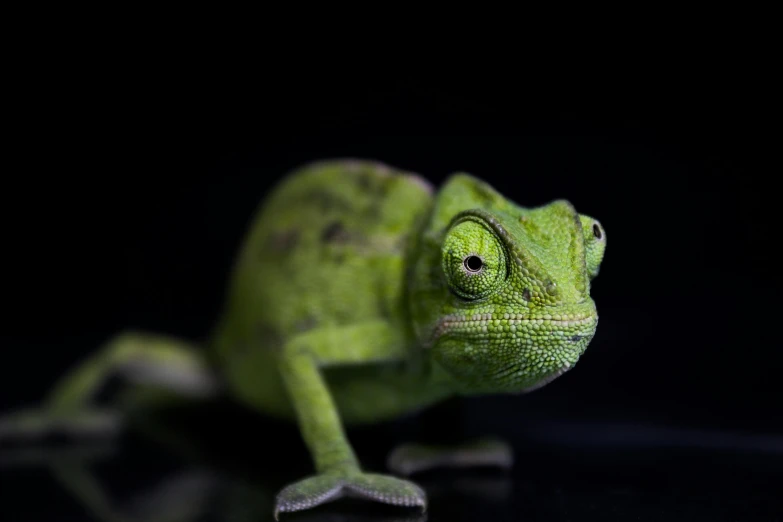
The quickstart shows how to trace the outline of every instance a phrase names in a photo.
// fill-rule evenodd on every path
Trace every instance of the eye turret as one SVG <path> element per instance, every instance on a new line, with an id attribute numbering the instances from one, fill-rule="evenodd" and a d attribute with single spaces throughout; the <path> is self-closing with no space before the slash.
<path id="1" fill-rule="evenodd" d="M 506 256 L 504 248 L 497 236 L 485 225 L 476 220 L 467 219 L 454 225 L 448 233 L 443 244 L 443 269 L 452 291 L 464 299 L 473 300 L 485 297 L 495 290 L 505 278 L 506 270 Z"/>
<path id="2" fill-rule="evenodd" d="M 600 266 L 604 256 L 606 245 L 606 234 L 604 228 L 598 220 L 588 216 L 580 215 L 580 219 L 583 229 L 585 244 L 585 256 L 587 269 L 590 279 L 596 278 L 600 270 Z"/>

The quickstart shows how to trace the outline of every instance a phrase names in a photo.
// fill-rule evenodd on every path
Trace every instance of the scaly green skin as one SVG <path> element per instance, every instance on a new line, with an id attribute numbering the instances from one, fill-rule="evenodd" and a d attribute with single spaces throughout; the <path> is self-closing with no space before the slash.
<path id="1" fill-rule="evenodd" d="M 557 201 L 535 209 L 523 208 L 506 199 L 486 184 L 467 175 L 456 175 L 446 183 L 435 202 L 433 216 L 422 237 L 410 282 L 409 303 L 418 340 L 431 353 L 433 361 L 455 378 L 455 387 L 463 393 L 523 392 L 540 387 L 574 366 L 594 335 L 597 324 L 596 306 L 589 296 L 591 273 L 596 273 L 605 249 L 605 236 L 599 223 L 590 217 L 580 216 L 567 201 Z M 477 272 L 472 272 L 463 265 L 468 256 L 479 256 L 484 266 Z M 591 232 L 594 225 L 602 233 L 600 239 Z M 590 228 L 590 235 L 585 235 L 584 228 Z"/>
<path id="2" fill-rule="evenodd" d="M 381 389 L 377 378 L 354 364 L 372 361 L 402 361 L 414 350 L 404 301 L 406 256 L 412 251 L 410 245 L 432 202 L 431 187 L 423 180 L 411 174 L 398 173 L 379 164 L 357 162 L 320 162 L 295 171 L 268 195 L 252 223 L 233 274 L 225 311 L 214 336 L 216 359 L 234 393 L 247 403 L 268 413 L 287 417 L 295 414 L 276 362 L 287 352 L 287 345 L 328 335 L 341 336 L 341 343 L 321 366 L 329 366 L 326 377 L 344 422 L 363 423 L 397 416 L 419 403 L 420 392 L 393 378 Z M 387 365 L 380 365 L 382 375 L 390 371 Z M 377 397 L 371 405 L 362 397 Z M 421 388 L 421 393 L 432 394 L 428 388 Z"/>
<path id="3" fill-rule="evenodd" d="M 345 435 L 343 425 L 377 422 L 413 412 L 453 395 L 526 392 L 539 388 L 573 367 L 595 334 L 598 313 L 590 295 L 590 281 L 598 274 L 607 239 L 600 223 L 561 200 L 536 208 L 519 207 L 482 181 L 466 174 L 455 174 L 437 191 L 416 175 L 368 161 L 329 161 L 306 165 L 284 179 L 265 199 L 251 225 L 230 281 L 225 309 L 202 358 L 188 347 L 167 339 L 132 335 L 114 343 L 63 380 L 43 413 L 23 414 L 15 422 L 0 422 L 0 431 L 39 432 L 45 425 L 96 426 L 105 418 L 85 407 L 107 373 L 134 364 L 136 381 L 141 375 L 191 397 L 213 393 L 219 381 L 230 395 L 266 414 L 295 419 L 314 461 L 316 475 L 286 487 L 278 494 L 276 512 L 305 509 L 350 493 L 391 504 L 425 507 L 427 497 L 415 483 L 389 476 L 364 473 Z M 396 454 L 400 469 L 421 469 L 428 462 L 449 462 L 448 452 L 413 446 Z M 504 449 L 491 441 L 473 446 L 474 463 L 505 459 Z M 166 368 L 166 372 L 138 372 L 139 368 Z M 159 382 L 173 371 L 180 371 L 172 382 Z M 213 367 L 220 380 L 211 379 L 208 369 Z M 420 463 L 402 461 L 414 454 Z"/>

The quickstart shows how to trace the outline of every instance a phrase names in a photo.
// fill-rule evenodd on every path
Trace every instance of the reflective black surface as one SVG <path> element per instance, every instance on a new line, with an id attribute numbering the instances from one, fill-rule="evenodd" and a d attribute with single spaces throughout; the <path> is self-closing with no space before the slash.
<path id="1" fill-rule="evenodd" d="M 427 514 L 352 500 L 328 504 L 304 513 L 281 515 L 281 520 L 324 521 L 589 521 L 779 521 L 783 510 L 783 438 L 659 428 L 654 430 L 631 424 L 587 424 L 541 419 L 523 425 L 515 443 L 517 464 L 511 472 L 489 469 L 431 471 L 414 477 L 428 492 L 430 504 Z M 46 450 L 24 446 L 4 447 L 0 459 L 0 520 L 259 521 L 272 520 L 274 494 L 281 486 L 310 472 L 310 466 L 295 430 L 289 425 L 254 419 L 252 414 L 218 405 L 182 413 L 167 413 L 119 440 L 75 444 L 53 439 Z M 415 436 L 418 418 L 389 425 L 351 431 L 351 436 L 367 468 L 380 469 L 391 444 Z"/>

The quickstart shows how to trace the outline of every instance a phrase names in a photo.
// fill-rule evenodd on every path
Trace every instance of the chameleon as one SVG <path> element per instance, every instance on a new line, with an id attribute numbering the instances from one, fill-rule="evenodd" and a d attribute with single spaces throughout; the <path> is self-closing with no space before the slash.
<path id="1" fill-rule="evenodd" d="M 40 405 L 12 412 L 0 419 L 0 438 L 33 436 L 59 429 L 73 434 L 114 433 L 122 429 L 133 394 L 106 406 L 96 398 L 110 376 L 120 376 L 131 389 L 161 389 L 177 397 L 200 399 L 223 394 L 261 414 L 294 422 L 311 457 L 313 474 L 282 487 L 275 497 L 274 514 L 306 510 L 347 496 L 427 511 L 427 493 L 406 474 L 448 464 L 468 466 L 509 459 L 508 448 L 491 440 L 446 447 L 407 444 L 390 453 L 388 474 L 365 471 L 347 436 L 351 426 L 387 421 L 418 412 L 454 396 L 527 393 L 544 386 L 573 368 L 595 335 L 599 315 L 589 291 L 604 258 L 607 234 L 599 220 L 578 212 L 568 200 L 559 199 L 534 207 L 523 207 L 474 174 L 451 172 L 437 188 L 417 173 L 375 160 L 334 158 L 301 164 L 291 170 L 269 190 L 252 216 L 229 275 L 222 309 L 205 342 L 195 343 L 168 335 L 139 331 L 120 332 L 58 380 Z"/>

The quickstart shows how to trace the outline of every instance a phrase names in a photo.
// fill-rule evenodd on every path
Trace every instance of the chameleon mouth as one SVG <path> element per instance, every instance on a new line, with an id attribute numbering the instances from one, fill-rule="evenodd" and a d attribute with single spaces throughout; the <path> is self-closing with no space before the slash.
<path id="1" fill-rule="evenodd" d="M 528 387 L 522 389 L 517 392 L 517 394 L 523 394 L 531 392 L 536 390 L 545 386 L 564 374 L 574 366 L 567 363 L 564 366 L 550 374 L 534 384 Z"/>
<path id="2" fill-rule="evenodd" d="M 597 314 L 542 314 L 534 316 L 526 316 L 522 314 L 500 314 L 485 313 L 469 315 L 451 314 L 440 319 L 433 330 L 431 341 L 435 341 L 445 334 L 453 331 L 477 334 L 485 334 L 491 331 L 500 331 L 508 332 L 513 336 L 532 327 L 534 331 L 538 329 L 547 330 L 561 330 L 571 328 L 577 328 L 581 331 L 595 325 L 598 319 Z M 580 331 L 574 338 L 582 339 L 583 335 Z"/>

